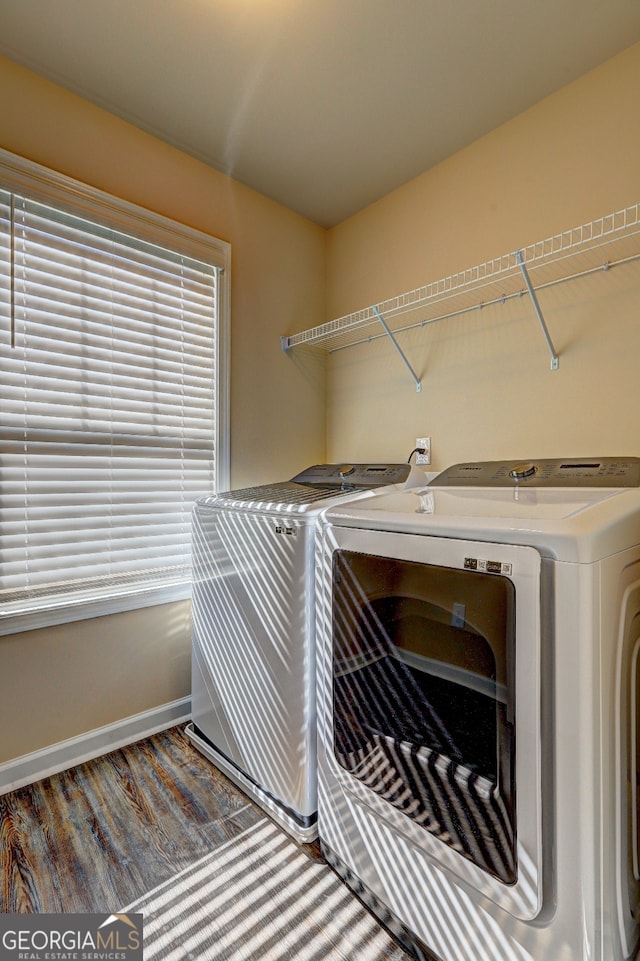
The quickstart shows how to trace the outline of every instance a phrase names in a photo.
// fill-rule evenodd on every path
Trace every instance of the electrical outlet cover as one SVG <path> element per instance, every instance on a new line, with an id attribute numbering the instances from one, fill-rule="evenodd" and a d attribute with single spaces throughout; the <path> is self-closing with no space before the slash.
<path id="1" fill-rule="evenodd" d="M 424 454 L 416 453 L 416 466 L 426 466 L 431 464 L 431 442 L 430 437 L 420 437 L 416 439 L 416 448 L 424 448 Z"/>

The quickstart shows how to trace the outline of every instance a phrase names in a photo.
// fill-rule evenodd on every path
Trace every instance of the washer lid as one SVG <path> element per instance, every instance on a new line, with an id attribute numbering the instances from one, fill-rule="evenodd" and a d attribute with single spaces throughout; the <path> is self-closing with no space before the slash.
<path id="1" fill-rule="evenodd" d="M 200 499 L 197 505 L 211 508 L 294 513 L 304 513 L 321 507 L 325 501 L 366 496 L 370 490 L 404 482 L 411 471 L 408 464 L 386 464 L 321 464 L 307 468 L 291 480 L 212 494 Z"/>
<path id="2" fill-rule="evenodd" d="M 315 514 L 326 504 L 337 501 L 367 496 L 370 492 L 364 489 L 356 490 L 342 490 L 338 488 L 319 488 L 286 481 L 267 485 L 229 491 L 206 496 L 197 501 L 196 509 L 236 510 L 250 512 Z"/>

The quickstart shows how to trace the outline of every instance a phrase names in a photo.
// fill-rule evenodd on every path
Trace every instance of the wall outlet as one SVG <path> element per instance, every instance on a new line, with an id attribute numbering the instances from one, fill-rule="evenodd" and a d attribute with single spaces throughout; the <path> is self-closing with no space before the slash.
<path id="1" fill-rule="evenodd" d="M 417 453 L 415 461 L 416 466 L 426 466 L 431 464 L 431 441 L 430 437 L 420 437 L 416 439 L 415 448 L 424 448 L 425 452 L 424 454 Z"/>

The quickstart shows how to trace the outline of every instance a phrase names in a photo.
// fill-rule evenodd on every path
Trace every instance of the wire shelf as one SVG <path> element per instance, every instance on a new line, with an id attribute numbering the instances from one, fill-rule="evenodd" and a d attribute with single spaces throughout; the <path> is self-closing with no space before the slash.
<path id="1" fill-rule="evenodd" d="M 280 339 L 285 350 L 304 344 L 319 344 L 330 352 L 432 323 L 527 294 L 527 275 L 536 291 L 640 258 L 640 203 L 631 206 L 486 262 L 318 326 Z M 387 330 L 382 328 L 379 314 L 383 316 Z M 405 316 L 412 322 L 404 323 Z"/>

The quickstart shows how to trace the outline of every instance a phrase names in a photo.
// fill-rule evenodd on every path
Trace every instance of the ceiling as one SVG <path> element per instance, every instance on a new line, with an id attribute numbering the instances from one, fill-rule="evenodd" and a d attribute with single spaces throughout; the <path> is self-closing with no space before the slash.
<path id="1" fill-rule="evenodd" d="M 325 227 L 333 226 L 449 156 L 640 39 L 640 0 L 21 0 L 0 0 L 0 52 Z"/>

